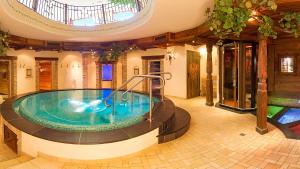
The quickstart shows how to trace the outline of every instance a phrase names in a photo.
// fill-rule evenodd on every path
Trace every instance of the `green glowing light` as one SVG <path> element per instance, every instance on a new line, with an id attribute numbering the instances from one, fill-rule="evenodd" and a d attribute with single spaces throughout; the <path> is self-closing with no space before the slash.
<path id="1" fill-rule="evenodd" d="M 274 106 L 268 106 L 268 116 L 266 117 L 271 118 L 272 118 L 277 114 L 284 109 L 284 107 Z"/>

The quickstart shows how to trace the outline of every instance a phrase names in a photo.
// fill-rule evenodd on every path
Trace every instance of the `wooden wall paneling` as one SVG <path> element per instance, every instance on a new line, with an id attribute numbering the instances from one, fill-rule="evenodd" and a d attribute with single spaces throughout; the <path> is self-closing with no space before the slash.
<path id="1" fill-rule="evenodd" d="M 268 83 L 271 85 L 268 89 L 269 92 L 292 92 L 290 93 L 300 92 L 300 50 L 299 52 L 300 44 L 300 39 L 291 38 L 289 39 L 283 39 L 275 40 L 273 41 L 273 45 L 269 45 L 268 50 L 269 48 L 270 54 L 268 54 L 268 55 L 271 60 L 269 60 L 268 64 L 268 71 L 270 75 L 268 79 Z M 295 73 L 281 73 L 280 62 L 280 58 L 286 56 L 290 56 L 295 57 Z M 274 62 L 274 66 L 271 67 L 271 66 Z"/>
<path id="2" fill-rule="evenodd" d="M 275 85 L 275 80 L 274 82 L 275 74 L 275 49 L 274 45 L 269 45 L 268 48 L 268 91 L 270 92 L 274 91 Z"/>

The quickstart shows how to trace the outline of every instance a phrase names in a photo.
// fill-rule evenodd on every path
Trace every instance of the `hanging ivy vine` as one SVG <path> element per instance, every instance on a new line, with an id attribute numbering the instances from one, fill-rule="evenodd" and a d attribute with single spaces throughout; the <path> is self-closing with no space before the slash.
<path id="1" fill-rule="evenodd" d="M 277 38 L 277 33 L 274 29 L 274 22 L 270 16 L 263 14 L 257 12 L 261 11 L 264 10 L 264 11 L 268 10 L 277 11 L 277 5 L 275 0 L 215 0 L 214 10 L 212 10 L 209 8 L 207 9 L 206 14 L 208 18 L 209 29 L 214 32 L 214 34 L 221 40 L 217 43 L 221 44 L 223 39 L 233 35 L 239 37 L 241 33 L 246 27 L 248 22 L 252 20 L 258 22 L 258 31 L 266 37 Z M 287 32 L 292 32 L 297 38 L 300 24 L 300 17 L 299 13 L 294 13 L 289 12 L 282 14 L 282 19 L 279 20 L 279 26 Z"/>
<path id="2" fill-rule="evenodd" d="M 8 37 L 8 33 L 4 31 L 3 32 L 0 28 L 0 56 L 6 56 L 6 53 L 9 47 Z"/>
<path id="3" fill-rule="evenodd" d="M 281 28 L 285 30 L 287 32 L 293 33 L 295 37 L 297 37 L 299 36 L 300 22 L 300 13 L 292 12 L 286 12 L 281 14 L 283 17 L 279 20 L 279 24 Z"/>
<path id="4" fill-rule="evenodd" d="M 128 49 L 128 45 L 119 43 L 113 43 L 108 50 L 102 50 L 98 51 L 99 57 L 99 61 L 102 62 L 113 62 L 118 61 L 119 57 L 121 57 Z"/>

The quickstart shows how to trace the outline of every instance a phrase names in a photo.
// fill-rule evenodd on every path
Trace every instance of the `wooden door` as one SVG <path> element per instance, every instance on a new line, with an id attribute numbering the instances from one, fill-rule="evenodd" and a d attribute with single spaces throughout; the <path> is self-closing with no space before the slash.
<path id="1" fill-rule="evenodd" d="M 10 86 L 9 71 L 9 62 L 7 61 L 1 61 L 0 64 L 0 95 L 7 95 L 11 94 L 9 93 L 10 89 L 9 91 Z"/>
<path id="2" fill-rule="evenodd" d="M 51 90 L 52 88 L 52 68 L 50 60 L 48 63 L 48 61 L 46 62 L 40 62 L 39 79 L 39 89 L 42 90 Z"/>
<path id="3" fill-rule="evenodd" d="M 200 96 L 200 53 L 198 52 L 191 51 L 187 51 L 187 98 L 192 98 Z"/>

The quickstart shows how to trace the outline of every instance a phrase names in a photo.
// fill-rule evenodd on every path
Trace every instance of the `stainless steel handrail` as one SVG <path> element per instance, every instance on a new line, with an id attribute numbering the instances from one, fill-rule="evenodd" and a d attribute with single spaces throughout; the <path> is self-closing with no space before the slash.
<path id="1" fill-rule="evenodd" d="M 110 93 L 104 100 L 104 105 L 107 107 L 111 107 L 111 105 L 107 104 L 107 100 L 112 96 L 114 97 L 113 100 L 114 98 L 113 104 L 115 105 L 115 101 L 116 99 L 115 94 L 119 91 L 134 79 L 137 78 L 142 78 L 144 81 L 146 78 L 153 79 L 160 79 L 161 81 L 161 87 L 163 88 L 165 85 L 165 79 L 163 77 L 154 75 L 136 75 L 132 77 L 124 83 L 123 83 L 121 87 L 117 88 L 114 92 Z M 148 119 L 151 123 L 152 119 L 152 105 L 153 101 L 152 94 L 152 80 L 149 80 L 149 119 Z M 139 83 L 141 82 L 140 80 Z M 114 107 L 115 110 L 115 106 Z"/>
<path id="2" fill-rule="evenodd" d="M 166 80 L 171 80 L 173 76 L 172 75 L 170 72 L 152 72 L 148 74 L 153 75 L 165 75 L 165 74 L 169 75 L 169 78 L 166 78 Z"/>
<path id="3" fill-rule="evenodd" d="M 122 98 L 123 101 L 127 101 L 128 99 L 129 98 L 125 98 L 125 96 L 130 90 L 132 93 L 132 90 L 146 79 L 147 78 L 142 78 L 141 80 L 136 83 L 127 90 L 124 92 L 123 91 Z"/>
<path id="4" fill-rule="evenodd" d="M 107 104 L 107 100 L 113 95 L 117 93 L 116 92 L 121 90 L 123 88 L 134 79 L 137 78 L 143 78 L 143 80 L 147 78 L 157 78 L 161 79 L 163 85 L 165 85 L 165 81 L 164 80 L 161 76 L 149 75 L 137 75 L 133 76 L 128 80 L 124 83 L 118 88 L 113 92 L 108 95 L 104 100 L 104 104 L 107 108 L 108 107 L 112 106 Z"/>
<path id="5" fill-rule="evenodd" d="M 127 90 L 124 92 L 123 92 L 122 96 L 122 100 L 125 101 L 129 100 L 127 99 L 129 98 L 125 98 L 126 94 L 130 91 L 132 92 L 132 90 L 142 82 L 146 79 L 144 78 L 142 79 L 138 82 L 136 83 Z M 169 72 L 152 72 L 148 74 L 151 75 L 162 75 L 166 74 L 170 76 L 169 77 L 165 79 L 164 78 L 164 82 L 165 84 L 165 80 L 171 80 L 172 78 L 172 74 Z M 162 102 L 164 99 L 164 85 L 162 86 L 162 85 L 156 89 L 162 89 Z"/>

